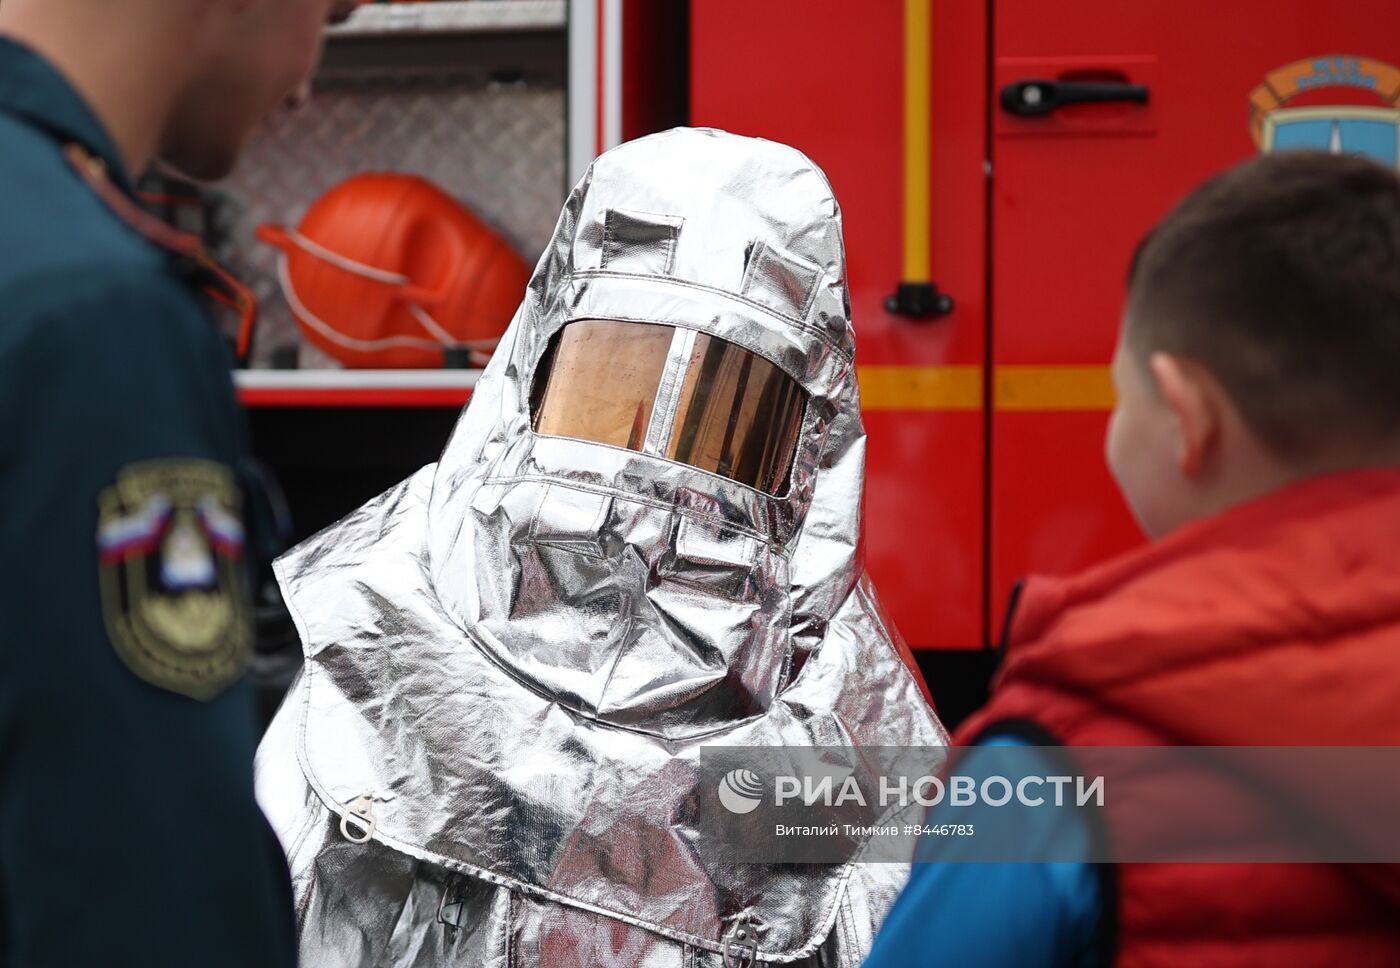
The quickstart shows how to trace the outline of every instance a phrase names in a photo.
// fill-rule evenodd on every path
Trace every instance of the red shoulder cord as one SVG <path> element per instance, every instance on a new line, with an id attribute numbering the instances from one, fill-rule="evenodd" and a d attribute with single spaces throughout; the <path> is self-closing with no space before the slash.
<path id="1" fill-rule="evenodd" d="M 178 230 L 142 208 L 112 181 L 105 163 L 77 143 L 69 143 L 64 150 L 65 157 L 89 188 L 125 223 L 145 238 L 162 249 L 193 261 L 199 270 L 211 279 L 203 290 L 210 299 L 237 312 L 239 318 L 236 349 L 239 360 L 246 359 L 250 348 L 253 327 L 258 313 L 258 304 L 252 292 L 234 276 L 216 263 L 197 235 Z"/>

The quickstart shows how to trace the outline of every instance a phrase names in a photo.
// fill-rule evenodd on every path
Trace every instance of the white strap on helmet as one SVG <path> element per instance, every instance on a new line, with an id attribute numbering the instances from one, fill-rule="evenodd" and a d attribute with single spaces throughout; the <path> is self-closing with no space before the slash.
<path id="1" fill-rule="evenodd" d="M 412 301 L 406 303 L 407 310 L 433 339 L 404 336 L 394 336 L 371 340 L 360 339 L 343 334 L 309 310 L 297 293 L 291 279 L 287 256 L 284 252 L 278 260 L 278 278 L 287 302 L 299 320 L 329 341 L 346 349 L 359 352 L 369 352 L 397 348 L 425 349 L 464 348 L 474 351 L 490 351 L 498 345 L 499 338 L 465 341 L 456 340 L 420 305 Z M 285 232 L 287 238 L 304 251 L 350 274 L 388 285 L 407 285 L 412 282 L 407 276 L 363 264 L 324 247 L 288 227 Z"/>

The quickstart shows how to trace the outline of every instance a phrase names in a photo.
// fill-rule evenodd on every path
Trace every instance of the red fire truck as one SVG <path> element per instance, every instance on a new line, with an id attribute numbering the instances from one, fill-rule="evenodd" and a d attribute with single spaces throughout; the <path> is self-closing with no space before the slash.
<path id="1" fill-rule="evenodd" d="M 999 635 L 1000 614 L 1014 580 L 1028 572 L 1076 569 L 1142 540 L 1107 474 L 1101 446 L 1113 395 L 1108 373 L 1128 263 L 1137 240 L 1173 202 L 1208 175 L 1257 152 L 1299 146 L 1364 153 L 1396 165 L 1400 113 L 1400 6 L 1376 0 L 1334 5 L 1288 0 L 1035 3 L 1028 0 L 893 0 L 861 4 L 813 0 L 799 6 L 743 0 L 703 0 L 692 5 L 691 121 L 789 142 L 807 152 L 829 175 L 844 211 L 870 454 L 867 523 L 869 567 L 905 635 L 917 649 L 978 649 Z"/>
<path id="2" fill-rule="evenodd" d="M 792 143 L 827 171 L 844 210 L 863 402 L 870 442 L 866 534 L 869 569 L 904 634 L 931 670 L 942 664 L 978 679 L 974 657 L 996 640 L 1011 584 L 1025 572 L 1075 570 L 1142 540 L 1106 472 L 1101 443 L 1114 396 L 1108 373 L 1128 262 L 1137 240 L 1171 204 L 1203 178 L 1256 152 L 1303 146 L 1368 154 L 1394 166 L 1400 142 L 1400 7 L 1388 0 L 1327 5 L 1311 0 L 1082 0 L 1058 5 L 1019 0 L 690 0 L 473 0 L 374 8 L 330 50 L 323 135 L 271 136 L 261 164 L 281 164 L 309 139 L 320 172 L 337 149 L 362 166 L 367 155 L 347 143 L 346 112 L 386 111 L 395 138 L 433 137 L 403 117 L 450 118 L 474 140 L 430 156 L 468 169 L 456 193 L 490 210 L 498 198 L 469 175 L 505 138 L 517 165 L 527 144 L 553 158 L 534 179 L 559 179 L 529 211 L 550 212 L 593 155 L 619 141 L 678 123 L 709 125 Z M 288 382 L 253 372 L 242 380 L 263 451 L 319 525 L 434 455 L 471 380 Z M 394 71 L 467 60 L 474 64 L 469 95 L 392 78 Z M 505 232 L 531 261 L 553 222 Z M 286 186 L 286 174 L 261 171 L 255 149 L 247 192 Z M 367 458 L 364 442 L 377 439 L 393 459 Z M 476 96 L 491 91 L 514 100 L 506 111 Z M 412 147 L 394 143 L 393 157 L 412 169 Z M 469 25 L 487 7 L 495 18 L 484 33 Z M 393 408 L 416 407 L 411 434 Z M 418 47 L 393 54 L 383 36 Z M 310 461 L 304 440 L 313 433 L 322 442 Z M 334 453 L 353 474 L 328 472 Z"/>

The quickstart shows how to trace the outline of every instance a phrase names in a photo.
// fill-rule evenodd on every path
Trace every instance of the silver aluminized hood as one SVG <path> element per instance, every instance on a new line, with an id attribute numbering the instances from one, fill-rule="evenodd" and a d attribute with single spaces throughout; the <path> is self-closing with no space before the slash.
<path id="1" fill-rule="evenodd" d="M 756 932 L 762 960 L 789 961 L 811 955 L 831 933 L 851 868 L 709 864 L 696 844 L 697 787 L 700 746 L 935 745 L 947 739 L 909 671 L 862 571 L 859 536 L 864 454 L 839 209 L 824 175 L 798 151 L 774 143 L 707 130 L 680 129 L 623 145 L 598 159 L 571 195 L 512 325 L 466 408 L 441 460 L 281 559 L 276 570 L 306 646 L 306 671 L 278 719 L 312 791 L 336 815 L 373 813 L 373 839 L 408 856 L 552 902 L 593 911 L 708 952 L 741 920 Z M 552 335 L 574 320 L 623 320 L 708 333 L 771 361 L 809 395 L 788 487 L 779 498 L 659 456 L 531 431 L 531 383 Z M 260 769 L 259 797 L 287 843 L 285 802 L 296 798 Z"/>

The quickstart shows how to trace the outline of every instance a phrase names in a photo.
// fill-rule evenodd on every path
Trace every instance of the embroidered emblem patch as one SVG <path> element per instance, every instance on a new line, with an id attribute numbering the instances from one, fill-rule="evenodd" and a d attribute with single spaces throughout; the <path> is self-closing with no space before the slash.
<path id="1" fill-rule="evenodd" d="M 220 464 L 198 460 L 167 460 L 134 464 L 120 470 L 116 483 L 100 495 L 97 539 L 102 604 L 108 631 L 119 657 L 139 677 L 159 687 L 201 700 L 211 699 L 242 674 L 247 662 L 252 637 L 241 575 L 245 533 L 239 517 L 240 499 L 230 471 Z"/>

